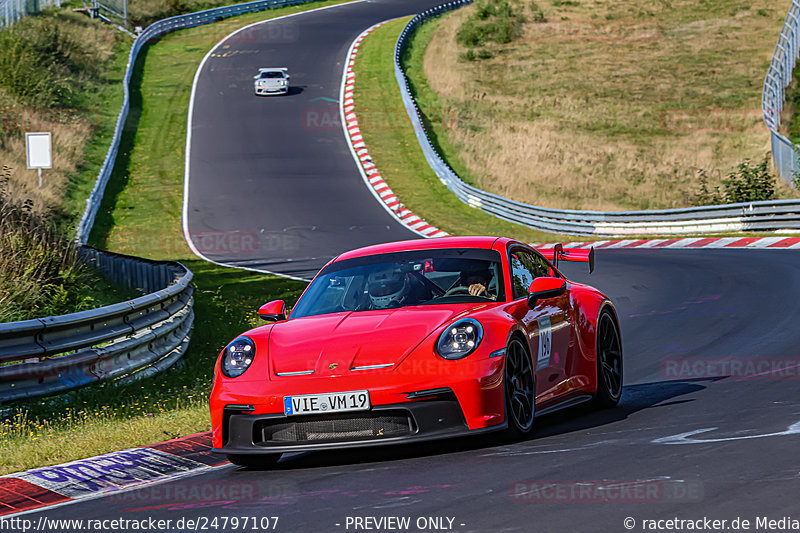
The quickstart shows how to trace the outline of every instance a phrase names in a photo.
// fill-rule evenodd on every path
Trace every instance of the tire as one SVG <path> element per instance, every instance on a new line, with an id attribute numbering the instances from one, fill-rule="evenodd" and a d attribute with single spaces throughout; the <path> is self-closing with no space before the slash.
<path id="1" fill-rule="evenodd" d="M 516 337 L 511 337 L 506 352 L 504 380 L 505 414 L 508 425 L 507 434 L 513 439 L 518 439 L 526 437 L 532 432 L 535 408 L 535 381 L 530 354 L 523 341 Z"/>
<path id="2" fill-rule="evenodd" d="M 261 469 L 273 466 L 277 463 L 281 456 L 281 454 L 228 454 L 227 457 L 228 461 L 235 465 L 250 469 Z"/>
<path id="3" fill-rule="evenodd" d="M 594 401 L 595 405 L 599 408 L 607 408 L 617 406 L 621 396 L 623 379 L 623 356 L 619 330 L 611 312 L 605 308 L 600 315 L 597 326 L 597 390 Z"/>

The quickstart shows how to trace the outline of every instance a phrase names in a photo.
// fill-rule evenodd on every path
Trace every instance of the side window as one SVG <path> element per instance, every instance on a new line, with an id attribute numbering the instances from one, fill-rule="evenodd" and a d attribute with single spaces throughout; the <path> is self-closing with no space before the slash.
<path id="1" fill-rule="evenodd" d="M 513 297 L 514 300 L 527 296 L 529 287 L 535 278 L 540 277 L 546 277 L 550 275 L 550 269 L 548 264 L 538 256 L 522 251 L 513 251 L 510 257 L 510 262 L 512 279 Z"/>
<path id="2" fill-rule="evenodd" d="M 536 277 L 561 277 L 551 266 L 544 258 L 537 254 L 529 255 L 537 265 L 537 272 L 541 272 Z"/>

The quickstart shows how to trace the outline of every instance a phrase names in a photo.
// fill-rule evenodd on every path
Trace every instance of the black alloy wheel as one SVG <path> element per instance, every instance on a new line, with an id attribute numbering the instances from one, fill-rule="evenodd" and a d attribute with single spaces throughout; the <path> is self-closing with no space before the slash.
<path id="1" fill-rule="evenodd" d="M 603 408 L 617 406 L 621 396 L 623 379 L 623 357 L 619 331 L 611 312 L 606 309 L 601 312 L 597 327 L 597 392 L 595 396 L 596 405 Z"/>
<path id="2" fill-rule="evenodd" d="M 518 337 L 512 337 L 508 344 L 505 362 L 505 403 L 509 434 L 513 437 L 524 437 L 530 434 L 533 426 L 535 407 L 535 383 L 531 359 L 528 351 L 523 342 Z"/>

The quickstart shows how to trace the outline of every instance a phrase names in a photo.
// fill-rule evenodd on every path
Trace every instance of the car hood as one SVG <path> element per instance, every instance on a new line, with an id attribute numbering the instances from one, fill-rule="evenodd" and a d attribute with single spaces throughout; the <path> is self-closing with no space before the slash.
<path id="1" fill-rule="evenodd" d="M 270 372 L 273 377 L 287 374 L 313 371 L 314 376 L 340 375 L 379 365 L 383 368 L 394 368 L 427 337 L 438 328 L 483 305 L 466 307 L 460 306 L 420 306 L 409 308 L 338 313 L 293 319 L 274 325 L 269 336 L 269 350 Z"/>
<path id="2" fill-rule="evenodd" d="M 284 80 L 283 79 L 273 78 L 268 78 L 266 79 L 260 79 L 255 82 L 258 84 L 260 84 L 268 86 L 277 86 L 281 85 Z"/>

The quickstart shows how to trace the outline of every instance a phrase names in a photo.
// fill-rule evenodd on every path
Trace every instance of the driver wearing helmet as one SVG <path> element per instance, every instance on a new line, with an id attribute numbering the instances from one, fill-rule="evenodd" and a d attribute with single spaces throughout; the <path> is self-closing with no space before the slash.
<path id="1" fill-rule="evenodd" d="M 388 264 L 387 266 L 369 274 L 367 291 L 372 304 L 373 309 L 377 309 L 396 308 L 401 306 L 408 300 L 410 289 L 408 278 L 400 269 Z"/>

